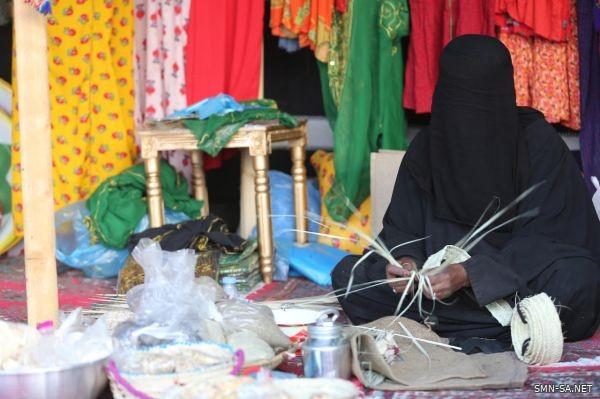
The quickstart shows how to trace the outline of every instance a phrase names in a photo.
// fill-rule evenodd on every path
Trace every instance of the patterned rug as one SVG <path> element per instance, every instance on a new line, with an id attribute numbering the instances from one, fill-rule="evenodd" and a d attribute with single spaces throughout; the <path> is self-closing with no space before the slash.
<path id="1" fill-rule="evenodd" d="M 2 257 L 0 261 L 0 318 L 11 321 L 26 322 L 27 318 L 24 261 L 23 257 Z M 58 283 L 60 309 L 67 311 L 79 307 L 88 308 L 94 303 L 93 297 L 102 294 L 115 294 L 116 279 L 105 280 L 86 278 L 81 271 L 68 268 L 59 268 Z"/>
<path id="2" fill-rule="evenodd" d="M 514 398 L 521 399 L 547 397 L 552 398 L 562 398 L 566 396 L 600 397 L 600 329 L 591 339 L 572 343 L 565 343 L 561 362 L 556 364 L 542 367 L 530 367 L 528 380 L 522 389 L 463 391 L 405 392 L 365 391 L 365 398 L 405 399 L 428 398 L 470 399 L 475 398 Z M 278 300 L 320 295 L 324 294 L 330 290 L 303 279 L 291 279 L 286 282 L 276 282 L 268 284 L 250 295 L 250 299 L 262 301 L 267 300 Z M 300 358 L 295 358 L 283 364 L 283 370 L 298 374 L 302 374 L 302 363 Z M 580 394 L 573 393 L 576 389 L 581 390 Z"/>
<path id="3" fill-rule="evenodd" d="M 561 363 L 543 367 L 530 367 L 528 379 L 524 388 L 519 390 L 453 391 L 421 392 L 394 392 L 366 391 L 364 398 L 408 399 L 415 398 L 454 398 L 458 399 L 487 398 L 515 398 L 519 399 L 544 397 L 557 398 L 572 396 L 575 389 L 590 388 L 590 393 L 578 395 L 585 398 L 600 397 L 600 331 L 593 337 L 584 341 L 573 343 L 566 343 Z M 0 318 L 13 321 L 26 321 L 26 304 L 24 266 L 23 258 L 1 258 L 0 263 Z M 87 278 L 79 271 L 67 268 L 59 274 L 59 302 L 62 310 L 69 310 L 79 306 L 86 308 L 93 304 L 95 295 L 115 293 L 116 280 L 102 280 Z M 300 278 L 292 278 L 286 282 L 275 282 L 262 287 L 251 294 L 250 299 L 262 301 L 267 300 L 278 300 L 320 295 L 330 290 Z M 302 368 L 301 359 L 286 364 L 286 371 L 301 372 Z M 102 397 L 110 398 L 109 393 Z"/>

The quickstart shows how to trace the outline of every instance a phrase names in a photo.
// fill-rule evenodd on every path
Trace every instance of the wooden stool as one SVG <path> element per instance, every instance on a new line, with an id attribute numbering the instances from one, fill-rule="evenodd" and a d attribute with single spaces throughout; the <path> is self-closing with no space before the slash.
<path id="1" fill-rule="evenodd" d="M 286 128 L 275 123 L 263 122 L 245 125 L 236 132 L 225 148 L 247 149 L 253 165 L 254 176 L 257 232 L 261 271 L 265 282 L 272 282 L 274 248 L 271 218 L 270 190 L 268 173 L 269 167 L 269 157 L 273 142 L 287 141 L 290 149 L 292 165 L 291 173 L 293 180 L 296 238 L 297 243 L 303 244 L 307 242 L 307 224 L 305 215 L 307 204 L 305 157 L 306 135 L 306 121 L 301 121 L 297 128 Z M 153 122 L 145 125 L 136 132 L 139 139 L 147 177 L 147 192 L 150 227 L 158 227 L 164 225 L 164 209 L 160 179 L 160 152 L 171 150 L 189 150 L 191 155 L 192 171 L 191 187 L 195 198 L 206 201 L 201 211 L 203 216 L 209 214 L 208 198 L 202 162 L 202 155 L 197 146 L 197 141 L 194 135 L 179 122 Z"/>

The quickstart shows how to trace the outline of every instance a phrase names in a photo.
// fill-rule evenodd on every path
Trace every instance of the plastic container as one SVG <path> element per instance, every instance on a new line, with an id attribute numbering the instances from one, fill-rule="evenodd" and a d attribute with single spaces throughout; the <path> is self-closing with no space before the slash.
<path id="1" fill-rule="evenodd" d="M 231 276 L 227 276 L 222 279 L 222 286 L 225 293 L 229 299 L 236 299 L 238 296 L 237 289 L 236 287 L 237 281 L 236 277 Z"/>

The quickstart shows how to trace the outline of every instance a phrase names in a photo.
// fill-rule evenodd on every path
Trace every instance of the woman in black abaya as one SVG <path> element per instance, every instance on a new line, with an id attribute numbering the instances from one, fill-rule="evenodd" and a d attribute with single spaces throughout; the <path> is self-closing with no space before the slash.
<path id="1" fill-rule="evenodd" d="M 510 327 L 502 327 L 484 306 L 503 297 L 513 305 L 516 298 L 546 292 L 559 306 L 564 335 L 569 341 L 590 337 L 597 329 L 600 319 L 600 225 L 578 167 L 568 149 L 551 125 L 536 110 L 516 106 L 512 65 L 509 52 L 500 41 L 487 36 L 465 35 L 452 40 L 442 53 L 439 78 L 434 94 L 430 127 L 422 130 L 412 142 L 399 170 L 390 204 L 385 215 L 380 236 L 389 248 L 403 242 L 429 236 L 426 240 L 398 248 L 393 254 L 403 268 L 394 267 L 381 257 L 373 255 L 355 269 L 355 284 L 386 278 L 410 275 L 409 269 L 422 267 L 425 260 L 446 245 L 457 243 L 471 228 L 494 197 L 502 209 L 530 186 L 544 182 L 497 223 L 532 209 L 539 209 L 537 216 L 518 220 L 488 236 L 470 251 L 471 258 L 463 263 L 451 265 L 431 279 L 434 295 L 452 305 L 435 304 L 433 316 L 428 319 L 436 333 L 464 343 L 473 338 L 493 339 L 504 345 L 510 342 Z M 393 286 L 380 286 L 355 293 L 340 299 L 342 307 L 353 323 L 360 324 L 393 314 L 405 283 L 397 283 Z M 334 289 L 345 288 L 357 256 L 348 256 L 337 265 L 332 274 Z M 417 307 L 413 305 L 405 316 L 421 321 Z M 423 309 L 433 308 L 431 300 L 424 300 Z"/>

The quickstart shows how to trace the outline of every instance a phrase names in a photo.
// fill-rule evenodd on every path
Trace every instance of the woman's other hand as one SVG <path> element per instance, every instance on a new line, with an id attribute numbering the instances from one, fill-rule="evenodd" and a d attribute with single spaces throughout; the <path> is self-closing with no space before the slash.
<path id="1" fill-rule="evenodd" d="M 409 257 L 403 257 L 398 260 L 398 263 L 403 267 L 399 267 L 389 263 L 386 267 L 386 279 L 394 279 L 400 277 L 410 277 L 412 271 L 417 271 L 417 266 L 415 260 Z M 403 293 L 407 285 L 408 281 L 398 281 L 394 282 L 390 282 L 389 284 L 395 293 L 399 294 Z M 412 287 L 411 292 L 414 290 L 414 282 Z"/>
<path id="2" fill-rule="evenodd" d="M 435 299 L 445 299 L 449 297 L 457 291 L 470 285 L 469 277 L 463 264 L 458 263 L 454 264 L 448 265 L 444 270 L 429 277 L 433 293 L 435 293 Z M 424 291 L 424 294 L 427 298 L 432 299 L 434 294 L 426 287 Z"/>

